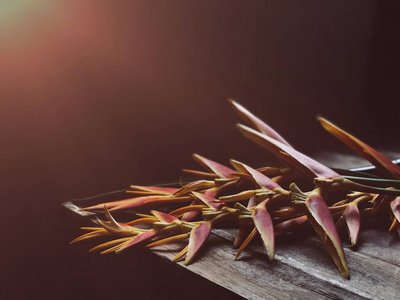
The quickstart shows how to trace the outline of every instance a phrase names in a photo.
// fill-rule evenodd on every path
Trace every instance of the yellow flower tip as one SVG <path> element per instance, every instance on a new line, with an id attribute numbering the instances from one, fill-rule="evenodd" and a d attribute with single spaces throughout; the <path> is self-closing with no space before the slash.
<path id="1" fill-rule="evenodd" d="M 88 238 L 89 235 L 87 234 L 83 234 L 85 235 L 82 235 L 76 238 L 69 243 L 72 244 L 80 241 L 86 238 Z"/>
<path id="2" fill-rule="evenodd" d="M 393 231 L 396 227 L 397 229 L 398 224 L 399 224 L 396 218 L 394 218 L 392 223 L 389 229 L 389 231 Z"/>

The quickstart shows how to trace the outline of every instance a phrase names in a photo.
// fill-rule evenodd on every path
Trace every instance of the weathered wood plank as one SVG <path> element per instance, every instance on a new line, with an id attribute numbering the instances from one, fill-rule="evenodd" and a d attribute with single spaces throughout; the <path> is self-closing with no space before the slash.
<path id="1" fill-rule="evenodd" d="M 379 242 L 375 245 L 373 249 L 368 249 L 368 245 L 359 247 L 359 251 L 355 251 L 345 248 L 351 275 L 351 280 L 346 280 L 341 277 L 335 267 L 331 258 L 318 239 L 314 237 L 308 237 L 300 240 L 277 243 L 276 260 L 281 263 L 288 265 L 299 271 L 309 274 L 319 279 L 324 282 L 323 287 L 329 291 L 333 286 L 365 298 L 376 299 L 400 299 L 400 270 L 399 266 L 400 258 L 398 255 L 398 244 L 395 242 L 395 247 L 383 248 L 391 239 L 389 233 L 385 233 L 390 238 L 381 238 Z M 218 230 L 214 233 L 231 241 L 234 239 L 235 230 L 224 229 Z M 369 238 L 372 244 L 376 236 L 383 235 L 380 231 L 369 230 L 361 234 L 361 240 Z M 265 260 L 268 258 L 260 244 L 252 245 L 252 251 L 260 254 L 264 253 Z M 382 260 L 378 254 L 380 253 L 385 253 Z M 369 255 L 369 253 L 375 254 L 375 256 Z M 253 264 L 250 258 L 250 264 Z"/>
<path id="2" fill-rule="evenodd" d="M 280 241 L 277 246 L 276 261 L 269 262 L 266 254 L 260 243 L 255 243 L 245 250 L 240 260 L 233 261 L 236 250 L 231 247 L 236 230 L 232 229 L 216 229 L 198 261 L 188 266 L 178 263 L 183 267 L 204 277 L 248 299 L 303 299 L 307 298 L 330 299 L 400 299 L 400 272 L 398 251 L 399 243 L 395 242 L 390 233 L 373 230 L 368 230 L 362 233 L 360 239 L 377 243 L 372 246 L 364 242 L 356 252 L 350 249 L 345 249 L 351 274 L 351 279 L 347 280 L 341 277 L 335 267 L 329 255 L 317 237 L 310 237 L 302 240 Z M 153 251 L 157 254 L 171 260 L 180 248 L 175 245 L 167 245 Z M 384 251 L 383 257 L 378 254 Z M 386 248 L 390 244 L 395 247 Z"/>
<path id="3" fill-rule="evenodd" d="M 393 265 L 400 267 L 400 239 L 396 232 L 392 232 L 390 233 L 386 230 L 366 230 L 361 233 L 359 243 L 356 252 L 378 259 L 385 261 Z"/>
<path id="4" fill-rule="evenodd" d="M 237 261 L 233 261 L 236 250 L 232 248 L 231 243 L 228 239 L 220 237 L 217 233 L 211 236 L 206 248 L 201 254 L 200 259 L 188 266 L 178 263 L 183 267 L 204 277 L 215 283 L 220 285 L 248 299 L 365 299 L 365 297 L 358 295 L 351 291 L 344 289 L 340 286 L 331 284 L 309 272 L 307 273 L 297 266 L 282 262 L 279 258 L 276 261 L 270 262 L 260 246 L 256 245 L 250 249 L 246 249 L 246 256 L 242 259 Z M 171 260 L 180 248 L 175 245 L 167 245 L 159 248 L 153 251 L 157 254 L 167 258 Z M 343 278 L 343 282 L 347 281 Z"/>

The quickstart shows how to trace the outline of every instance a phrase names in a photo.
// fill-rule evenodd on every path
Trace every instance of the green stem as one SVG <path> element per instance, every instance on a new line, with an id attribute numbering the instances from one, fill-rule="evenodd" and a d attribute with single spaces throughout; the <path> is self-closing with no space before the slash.
<path id="1" fill-rule="evenodd" d="M 373 178 L 362 177 L 352 176 L 346 176 L 345 174 L 344 178 L 356 181 L 371 183 L 375 182 L 377 183 L 381 183 L 386 185 L 400 186 L 400 180 L 391 179 Z"/>

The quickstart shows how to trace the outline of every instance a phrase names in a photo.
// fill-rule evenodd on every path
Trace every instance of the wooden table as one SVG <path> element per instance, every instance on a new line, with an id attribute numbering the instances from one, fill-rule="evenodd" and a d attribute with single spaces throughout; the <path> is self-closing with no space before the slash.
<path id="1" fill-rule="evenodd" d="M 193 264 L 186 266 L 182 262 L 178 263 L 183 272 L 188 271 L 193 272 L 247 299 L 400 299 L 400 240 L 397 234 L 388 232 L 382 228 L 364 230 L 361 234 L 357 251 L 344 247 L 351 275 L 351 280 L 342 278 L 325 248 L 317 236 L 288 237 L 277 240 L 275 260 L 270 262 L 264 249 L 259 241 L 252 244 L 242 253 L 239 260 L 233 261 L 236 251 L 232 246 L 236 229 L 215 229 L 201 255 Z M 174 244 L 157 248 L 153 253 L 171 260 L 183 246 Z"/>

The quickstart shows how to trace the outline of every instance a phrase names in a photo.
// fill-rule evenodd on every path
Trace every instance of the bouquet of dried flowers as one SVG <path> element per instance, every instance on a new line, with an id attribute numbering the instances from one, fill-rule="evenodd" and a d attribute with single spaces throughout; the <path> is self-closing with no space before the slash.
<path id="1" fill-rule="evenodd" d="M 233 246 L 238 248 L 235 260 L 255 236 L 260 236 L 270 260 L 274 259 L 275 249 L 275 237 L 300 230 L 304 224 L 310 223 L 315 231 L 321 238 L 342 276 L 346 278 L 350 276 L 343 247 L 338 232 L 342 227 L 346 227 L 352 245 L 356 245 L 359 237 L 361 218 L 373 217 L 385 210 L 392 219 L 389 231 L 396 230 L 400 235 L 400 190 L 396 189 L 400 182 L 400 167 L 371 147 L 323 118 L 318 118 L 324 128 L 374 165 L 386 178 L 358 173 L 350 174 L 359 176 L 346 176 L 297 151 L 278 133 L 235 101 L 229 100 L 238 114 L 250 127 L 240 124 L 236 125 L 245 137 L 265 148 L 277 157 L 282 167 L 262 167 L 256 169 L 236 160 L 230 160 L 232 167 L 225 166 L 197 154 L 192 155 L 207 171 L 189 170 L 182 171 L 198 177 L 198 180 L 187 183 L 178 188 L 169 187 L 132 185 L 128 193 L 135 195 L 133 198 L 97 204 L 81 209 L 87 211 L 104 210 L 105 220 L 98 218 L 92 220 L 97 227 L 81 227 L 88 232 L 71 242 L 76 242 L 104 236 L 111 239 L 91 249 L 90 251 L 100 250 L 102 254 L 114 252 L 119 253 L 134 246 L 143 245 L 149 248 L 169 243 L 188 240 L 188 244 L 175 256 L 174 261 L 184 259 L 186 265 L 191 263 L 207 240 L 213 228 L 223 221 L 232 220 L 237 224 L 238 232 Z M 114 211 L 131 211 L 136 209 L 173 204 L 173 208 L 166 212 L 151 210 L 146 213 L 136 213 L 134 220 L 127 222 L 117 222 L 110 213 Z M 303 191 L 298 187 L 299 182 L 306 183 L 311 187 L 309 191 Z"/>

